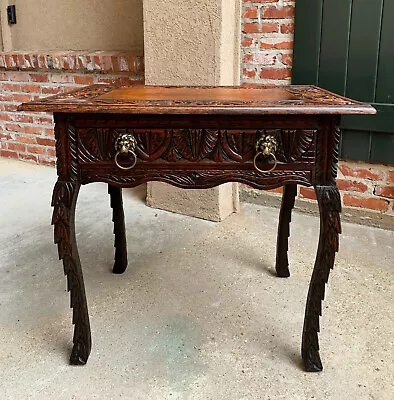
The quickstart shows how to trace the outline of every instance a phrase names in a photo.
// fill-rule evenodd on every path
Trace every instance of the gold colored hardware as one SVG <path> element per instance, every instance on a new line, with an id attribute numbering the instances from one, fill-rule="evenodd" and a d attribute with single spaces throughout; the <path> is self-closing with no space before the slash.
<path id="1" fill-rule="evenodd" d="M 275 151 L 277 150 L 277 141 L 273 136 L 267 135 L 261 137 L 256 144 L 256 154 L 253 160 L 253 163 L 256 170 L 262 173 L 267 173 L 272 171 L 276 169 L 277 163 L 277 159 L 275 155 Z M 272 167 L 267 170 L 263 170 L 258 167 L 256 163 L 259 156 L 267 158 L 271 157 L 274 163 Z"/>
<path id="2" fill-rule="evenodd" d="M 128 170 L 133 169 L 137 162 L 137 157 L 135 152 L 136 146 L 136 141 L 132 134 L 123 134 L 118 137 L 115 146 L 117 152 L 114 159 L 115 163 L 117 167 L 123 170 Z M 118 156 L 121 154 L 128 154 L 131 153 L 134 159 L 133 163 L 130 166 L 126 167 L 121 166 L 118 161 Z"/>

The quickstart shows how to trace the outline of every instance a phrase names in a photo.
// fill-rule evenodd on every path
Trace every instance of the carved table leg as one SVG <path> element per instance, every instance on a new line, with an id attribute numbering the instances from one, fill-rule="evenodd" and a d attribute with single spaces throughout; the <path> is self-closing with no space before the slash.
<path id="1" fill-rule="evenodd" d="M 114 243 L 115 251 L 115 260 L 113 269 L 113 273 L 117 274 L 121 274 L 126 270 L 127 264 L 127 247 L 126 238 L 125 223 L 123 206 L 122 195 L 122 189 L 115 186 L 108 184 L 108 192 L 110 195 L 110 204 L 113 211 L 113 216 L 112 220 L 114 223 L 114 229 L 115 239 Z"/>
<path id="2" fill-rule="evenodd" d="M 278 231 L 277 242 L 276 265 L 276 272 L 279 277 L 289 277 L 290 273 L 288 267 L 288 239 L 290 236 L 290 226 L 292 209 L 293 209 L 297 192 L 297 184 L 286 184 L 284 188 L 280 213 Z"/>
<path id="3" fill-rule="evenodd" d="M 341 205 L 340 194 L 336 186 L 316 186 L 315 189 L 320 211 L 320 233 L 319 242 L 315 264 L 311 280 L 307 299 L 302 341 L 302 356 L 306 371 L 317 372 L 323 369 L 319 353 L 318 332 L 320 331 L 319 322 L 319 318 L 322 314 L 322 302 L 324 298 L 325 290 L 325 284 L 327 283 L 330 271 L 333 267 L 335 256 L 339 246 L 339 233 L 341 233 L 341 226 L 340 219 Z"/>
<path id="4" fill-rule="evenodd" d="M 75 236 L 75 210 L 80 184 L 75 182 L 58 181 L 55 186 L 52 199 L 53 213 L 52 223 L 54 226 L 54 240 L 58 247 L 59 259 L 63 260 L 64 271 L 67 278 L 67 287 L 70 294 L 70 304 L 73 309 L 73 322 L 74 326 L 73 347 L 70 359 L 70 363 L 74 365 L 81 365 L 86 364 L 91 350 L 91 336 L 87 304 L 82 272 Z"/>

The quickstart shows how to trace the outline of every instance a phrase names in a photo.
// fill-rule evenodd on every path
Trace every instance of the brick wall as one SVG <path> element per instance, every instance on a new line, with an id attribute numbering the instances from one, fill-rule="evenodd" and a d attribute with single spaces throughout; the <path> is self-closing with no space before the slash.
<path id="1" fill-rule="evenodd" d="M 242 73 L 241 80 L 243 84 L 265 83 L 270 84 L 290 84 L 291 80 L 294 33 L 294 18 L 296 1 L 276 0 L 243 0 L 241 50 L 241 69 Z M 364 163 L 341 160 L 339 165 L 338 178 L 338 186 L 341 191 L 343 203 L 345 207 L 375 211 L 380 213 L 394 216 L 394 166 Z M 314 201 L 315 197 L 313 189 L 299 187 L 299 199 Z M 254 192 L 249 188 L 241 185 L 241 190 L 249 196 L 252 191 L 254 196 L 258 196 L 259 192 Z M 264 194 L 264 196 L 279 196 L 282 190 L 278 189 Z"/>
<path id="2" fill-rule="evenodd" d="M 16 111 L 18 104 L 41 97 L 59 93 L 95 83 L 123 84 L 135 79 L 143 78 L 144 69 L 143 58 L 132 54 L 99 52 L 92 54 L 83 54 L 72 52 L 60 54 L 0 53 L 0 156 L 36 162 L 53 166 L 55 159 L 53 120 L 51 114 L 41 113 L 21 113 Z"/>
<path id="3" fill-rule="evenodd" d="M 295 1 L 275 0 L 243 0 L 241 44 L 242 64 L 242 83 L 290 84 L 291 76 L 294 30 Z"/>

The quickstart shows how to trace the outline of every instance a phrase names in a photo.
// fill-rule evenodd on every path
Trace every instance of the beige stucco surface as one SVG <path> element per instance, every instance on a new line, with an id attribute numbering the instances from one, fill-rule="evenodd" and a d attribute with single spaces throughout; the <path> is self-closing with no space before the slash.
<path id="1" fill-rule="evenodd" d="M 4 42 L 4 51 L 33 50 L 55 51 L 70 50 L 88 50 L 133 51 L 143 53 L 143 19 L 142 6 L 143 0 L 0 0 L 2 17 L 2 27 Z M 15 3 L 17 12 L 17 25 L 8 25 L 6 18 L 6 6 Z"/>
<path id="2" fill-rule="evenodd" d="M 239 68 L 240 0 L 167 0 L 159 2 L 155 0 L 144 0 L 145 82 L 152 85 L 189 85 L 193 86 L 210 85 L 239 85 Z M 220 221 L 239 209 L 238 184 L 229 183 L 215 188 L 203 190 L 189 190 L 181 189 L 157 182 L 148 183 L 147 196 L 147 204 L 154 207 L 214 221 Z"/>
<path id="3" fill-rule="evenodd" d="M 239 48 L 240 0 L 195 0 L 191 1 L 177 0 L 167 0 L 158 2 L 157 0 L 144 0 L 144 29 L 146 80 L 146 84 L 189 85 L 233 85 L 239 83 Z"/>

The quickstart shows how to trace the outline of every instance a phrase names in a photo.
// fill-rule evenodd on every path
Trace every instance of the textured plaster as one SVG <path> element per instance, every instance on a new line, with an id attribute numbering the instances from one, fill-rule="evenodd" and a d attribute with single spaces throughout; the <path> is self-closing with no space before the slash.
<path id="1" fill-rule="evenodd" d="M 192 1 L 176 0 L 168 0 L 161 2 L 154 0 L 144 0 L 145 81 L 148 85 L 189 85 L 193 86 L 210 85 L 239 85 L 239 43 L 240 21 L 240 0 L 196 0 Z M 193 191 L 176 188 L 161 183 L 153 182 L 148 184 L 147 201 L 150 206 L 214 221 L 220 221 L 238 209 L 239 200 L 237 185 L 231 183 L 212 189 Z"/>
<path id="2" fill-rule="evenodd" d="M 143 52 L 143 21 L 142 10 L 143 0 L 12 0 L 0 0 L 2 19 L 2 26 L 4 42 L 4 51 L 32 50 L 37 51 L 48 50 L 46 51 L 83 50 L 130 51 Z M 17 12 L 17 24 L 9 25 L 4 17 L 7 4 L 15 4 Z"/>

